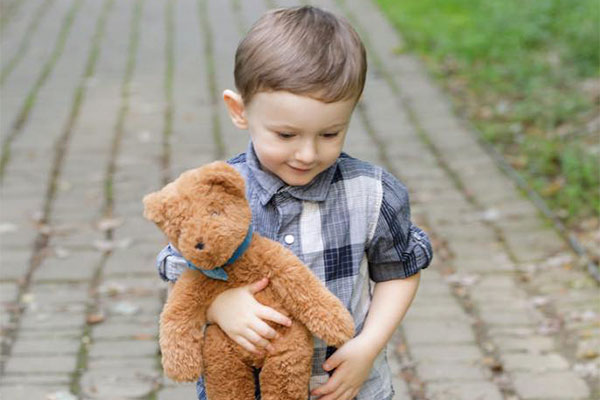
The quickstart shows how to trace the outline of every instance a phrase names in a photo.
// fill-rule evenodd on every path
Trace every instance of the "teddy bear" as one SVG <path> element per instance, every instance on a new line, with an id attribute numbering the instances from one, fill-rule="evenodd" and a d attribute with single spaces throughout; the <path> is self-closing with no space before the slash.
<path id="1" fill-rule="evenodd" d="M 212 400 L 253 400 L 255 392 L 254 368 L 261 368 L 259 380 L 262 399 L 267 400 L 305 400 L 308 396 L 313 348 L 313 334 L 331 346 L 339 347 L 354 336 L 354 323 L 351 315 L 344 306 L 307 267 L 289 250 L 282 245 L 253 232 L 251 210 L 245 194 L 245 181 L 235 168 L 223 161 L 217 161 L 185 172 L 162 189 L 144 196 L 144 215 L 161 229 L 170 242 L 186 260 L 189 267 L 180 276 L 169 295 L 160 316 L 159 337 L 163 368 L 167 376 L 176 381 L 195 381 L 200 375 L 204 375 L 207 397 Z M 275 350 L 270 353 L 259 355 L 247 351 L 232 340 L 215 324 L 207 324 L 206 313 L 208 307 L 219 294 L 228 289 L 248 285 L 265 277 L 269 279 L 269 286 L 254 295 L 257 301 L 278 311 L 292 320 L 290 327 L 268 322 L 279 336 L 271 342 Z"/>

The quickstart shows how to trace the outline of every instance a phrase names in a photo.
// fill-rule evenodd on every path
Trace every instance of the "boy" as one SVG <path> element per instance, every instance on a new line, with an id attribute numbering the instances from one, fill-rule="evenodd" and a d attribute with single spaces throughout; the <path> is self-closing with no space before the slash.
<path id="1" fill-rule="evenodd" d="M 365 50 L 360 39 L 348 22 L 320 9 L 306 6 L 269 11 L 259 19 L 238 46 L 235 61 L 235 83 L 240 94 L 226 89 L 223 96 L 234 125 L 251 133 L 247 151 L 227 161 L 241 172 L 246 181 L 248 198 L 253 212 L 253 227 L 259 233 L 291 249 L 347 307 L 354 317 L 357 336 L 339 349 L 329 348 L 316 338 L 310 388 L 312 397 L 324 400 L 386 400 L 394 397 L 390 373 L 384 349 L 387 342 L 405 314 L 417 290 L 420 269 L 428 267 L 432 257 L 431 245 L 426 234 L 410 222 L 410 210 L 406 188 L 384 169 L 341 153 L 352 113 L 363 90 L 367 67 Z M 208 311 L 208 320 L 217 324 L 239 345 L 253 352 L 270 351 L 275 332 L 265 321 L 290 324 L 286 317 L 256 301 L 252 295 L 268 285 L 267 278 L 250 286 L 230 290 L 217 297 Z M 160 274 L 165 280 L 174 281 L 187 264 L 167 246 L 156 259 Z M 206 399 L 201 377 L 197 385 L 199 399 Z"/>

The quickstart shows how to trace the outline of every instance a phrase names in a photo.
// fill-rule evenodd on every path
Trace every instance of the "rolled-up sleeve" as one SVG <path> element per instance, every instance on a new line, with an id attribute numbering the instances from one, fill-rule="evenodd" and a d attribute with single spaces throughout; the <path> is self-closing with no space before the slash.
<path id="1" fill-rule="evenodd" d="M 170 244 L 161 250 L 156 259 L 156 265 L 159 275 L 164 281 L 175 282 L 188 265 L 186 261 Z"/>
<path id="2" fill-rule="evenodd" d="M 433 255 L 432 248 L 429 238 L 425 232 L 411 222 L 409 198 L 407 188 L 386 170 L 382 172 L 382 196 L 380 208 L 374 233 L 367 250 L 370 278 L 376 282 L 406 278 L 415 274 L 421 269 L 426 268 L 431 262 Z"/>

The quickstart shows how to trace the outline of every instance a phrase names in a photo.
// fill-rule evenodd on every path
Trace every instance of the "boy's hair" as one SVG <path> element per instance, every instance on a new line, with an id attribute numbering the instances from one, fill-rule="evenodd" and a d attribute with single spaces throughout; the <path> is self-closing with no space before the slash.
<path id="1" fill-rule="evenodd" d="M 247 107 L 253 97 L 257 92 L 284 90 L 299 95 L 306 95 L 326 103 L 360 98 L 365 84 L 367 66 L 366 51 L 360 38 L 349 22 L 331 13 L 315 7 L 305 6 L 270 10 L 257 20 L 238 46 L 235 57 L 235 85 Z"/>

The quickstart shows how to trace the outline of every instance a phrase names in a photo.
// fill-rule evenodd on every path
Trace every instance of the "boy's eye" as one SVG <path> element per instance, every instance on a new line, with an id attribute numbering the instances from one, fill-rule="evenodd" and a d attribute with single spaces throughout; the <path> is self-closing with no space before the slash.
<path id="1" fill-rule="evenodd" d="M 277 134 L 280 138 L 285 139 L 293 138 L 294 134 L 282 132 L 277 132 Z"/>
<path id="2" fill-rule="evenodd" d="M 336 132 L 332 133 L 325 133 L 324 132 L 323 137 L 328 138 L 333 138 L 338 136 L 339 132 Z"/>

